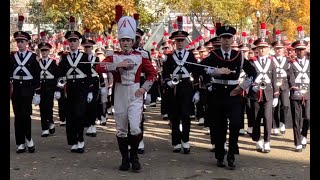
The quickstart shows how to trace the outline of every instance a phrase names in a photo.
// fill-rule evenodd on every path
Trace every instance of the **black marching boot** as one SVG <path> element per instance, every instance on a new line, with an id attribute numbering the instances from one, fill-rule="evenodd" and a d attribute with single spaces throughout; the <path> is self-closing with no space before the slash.
<path id="1" fill-rule="evenodd" d="M 142 135 L 143 134 L 140 134 L 136 136 L 130 136 L 129 142 L 131 146 L 130 153 L 130 161 L 132 166 L 132 170 L 137 172 L 142 168 L 140 163 L 139 161 L 138 154 L 138 150 L 139 142 L 141 141 Z"/>
<path id="2" fill-rule="evenodd" d="M 122 156 L 122 162 L 119 168 L 119 170 L 124 171 L 128 171 L 130 167 L 129 151 L 128 148 L 128 137 L 123 138 L 119 137 L 117 137 L 119 148 L 120 151 Z"/>

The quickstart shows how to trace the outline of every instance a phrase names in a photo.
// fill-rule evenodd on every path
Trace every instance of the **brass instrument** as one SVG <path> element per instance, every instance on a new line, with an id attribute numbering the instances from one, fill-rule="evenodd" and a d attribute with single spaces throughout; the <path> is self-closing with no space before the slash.
<path id="1" fill-rule="evenodd" d="M 57 81 L 58 83 L 59 88 L 60 87 L 64 87 L 67 82 L 67 81 L 66 77 L 60 77 L 60 79 L 59 77 Z"/>
<path id="2" fill-rule="evenodd" d="M 306 84 L 302 84 L 300 87 L 300 93 L 303 94 L 307 93 L 308 89 L 309 91 L 309 86 Z"/>
<path id="3" fill-rule="evenodd" d="M 276 85 L 279 86 L 281 86 L 283 83 L 283 79 L 277 79 Z"/>
<path id="4" fill-rule="evenodd" d="M 175 85 L 179 84 L 180 80 L 179 76 L 172 76 L 172 78 L 171 79 L 173 84 Z"/>
<path id="5" fill-rule="evenodd" d="M 186 61 L 184 63 L 193 65 L 198 66 L 199 66 L 207 68 L 215 68 L 215 67 L 204 65 L 198 63 L 194 63 Z M 229 71 L 232 73 L 236 73 L 236 71 L 234 70 Z M 178 62 L 183 62 L 180 60 L 175 60 Z"/>
<path id="6" fill-rule="evenodd" d="M 263 89 L 262 90 L 266 89 L 267 85 L 267 83 L 263 80 L 261 80 L 258 85 L 259 89 Z"/>

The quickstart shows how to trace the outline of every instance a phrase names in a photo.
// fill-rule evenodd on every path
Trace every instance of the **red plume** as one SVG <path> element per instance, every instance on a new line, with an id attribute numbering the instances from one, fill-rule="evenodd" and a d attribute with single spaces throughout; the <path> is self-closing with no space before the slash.
<path id="1" fill-rule="evenodd" d="M 210 33 L 212 36 L 215 32 L 215 30 L 213 29 L 212 30 L 211 28 Z"/>
<path id="2" fill-rule="evenodd" d="M 24 19 L 24 16 L 20 15 L 19 14 L 17 26 L 19 31 L 22 31 L 23 24 L 24 22 L 23 23 Z"/>
<path id="3" fill-rule="evenodd" d="M 178 30 L 181 30 L 179 31 L 183 30 L 183 17 L 181 16 L 177 16 L 177 20 Z"/>
<path id="4" fill-rule="evenodd" d="M 169 36 L 169 33 L 168 32 L 164 32 L 164 36 Z"/>
<path id="5" fill-rule="evenodd" d="M 215 26 L 216 29 L 220 28 L 222 25 L 220 22 L 217 22 Z"/>
<path id="6" fill-rule="evenodd" d="M 115 8 L 115 20 L 117 23 L 122 16 L 123 14 L 123 7 L 120 5 L 116 5 Z"/>
<path id="7" fill-rule="evenodd" d="M 75 28 L 75 18 L 72 16 L 70 16 L 69 21 L 69 27 L 72 32 Z"/>
<path id="8" fill-rule="evenodd" d="M 297 29 L 297 31 L 303 31 L 303 27 L 302 26 L 298 26 Z"/>
<path id="9" fill-rule="evenodd" d="M 69 21 L 70 22 L 75 22 L 75 18 L 72 16 L 70 16 Z"/>
<path id="10" fill-rule="evenodd" d="M 276 32 L 276 35 L 280 35 L 281 33 L 281 31 L 280 30 L 276 30 L 275 34 Z"/>
<path id="11" fill-rule="evenodd" d="M 135 20 L 136 20 L 136 26 L 138 29 L 139 25 L 139 15 L 140 14 L 136 13 L 133 15 Z"/>
<path id="12" fill-rule="evenodd" d="M 177 23 L 175 23 L 174 22 L 173 27 L 176 31 L 178 28 L 178 27 Z"/>
<path id="13" fill-rule="evenodd" d="M 24 16 L 20 15 L 18 17 L 18 21 L 24 21 Z"/>
<path id="14" fill-rule="evenodd" d="M 247 36 L 246 32 L 243 32 L 242 31 L 241 36 L 246 37 Z"/>
<path id="15" fill-rule="evenodd" d="M 140 14 L 136 13 L 133 15 L 135 20 L 139 20 L 139 15 Z"/>
<path id="16" fill-rule="evenodd" d="M 90 29 L 89 28 L 85 28 L 85 32 L 88 33 L 90 33 Z"/>
<path id="17" fill-rule="evenodd" d="M 266 29 L 266 23 L 262 22 L 264 23 L 261 23 L 261 29 Z"/>
<path id="18" fill-rule="evenodd" d="M 46 36 L 46 33 L 44 31 L 40 33 L 41 38 L 42 37 Z"/>

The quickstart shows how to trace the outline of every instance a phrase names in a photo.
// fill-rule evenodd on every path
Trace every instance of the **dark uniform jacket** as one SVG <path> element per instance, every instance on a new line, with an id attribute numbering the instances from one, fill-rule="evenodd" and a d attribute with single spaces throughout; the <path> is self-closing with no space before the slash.
<path id="1" fill-rule="evenodd" d="M 269 101 L 279 97 L 279 88 L 276 84 L 277 77 L 276 74 L 276 68 L 272 59 L 272 57 L 266 57 L 266 61 L 265 65 L 261 65 L 260 60 L 259 62 L 259 57 L 257 57 L 250 59 L 250 60 L 256 69 L 257 73 L 258 71 L 257 77 L 254 84 L 253 85 L 250 89 L 248 95 L 249 98 L 255 100 L 260 100 Z M 255 85 L 258 85 L 263 81 L 267 82 L 266 87 L 264 90 L 258 90 L 258 92 L 253 91 L 252 87 Z M 259 64 L 263 71 L 261 73 L 261 69 L 259 69 Z M 268 67 L 267 68 L 267 69 L 264 68 Z"/>
<path id="2" fill-rule="evenodd" d="M 71 76 L 70 80 L 67 76 L 67 85 L 66 83 L 68 97 L 73 96 L 83 95 L 87 95 L 87 93 L 92 92 L 93 84 L 91 68 L 91 64 L 87 63 L 78 63 L 77 66 L 78 69 L 83 72 L 86 76 L 85 78 L 74 79 L 74 76 L 78 75 L 78 72 L 74 71 L 71 72 Z M 67 72 L 72 68 L 67 58 L 69 54 L 72 60 L 72 55 L 70 51 L 68 54 L 63 54 L 61 55 L 61 59 L 58 66 L 59 68 L 59 77 L 63 77 L 66 76 Z M 87 53 L 83 53 L 78 50 L 78 57 L 81 53 L 83 55 L 82 56 L 79 62 L 88 62 L 88 55 Z"/>
<path id="3" fill-rule="evenodd" d="M 23 96 L 33 96 L 34 94 L 35 93 L 40 94 L 40 73 L 41 69 L 39 63 L 37 59 L 37 55 L 31 51 L 27 51 L 24 58 L 28 56 L 29 52 L 31 55 L 29 59 L 25 64 L 24 67 L 29 71 L 33 78 L 29 80 L 24 79 L 27 75 L 22 69 L 18 70 L 15 75 L 14 72 L 19 65 L 16 59 L 18 57 L 22 64 L 24 59 L 20 59 L 18 53 L 20 52 L 13 52 L 11 53 L 10 64 L 10 79 L 12 80 L 13 84 L 13 88 L 17 88 L 14 91 L 19 94 Z M 18 79 L 14 78 L 14 76 L 20 78 Z"/>
<path id="4" fill-rule="evenodd" d="M 225 83 L 229 80 L 236 81 L 238 80 L 241 72 L 241 69 L 243 69 L 247 75 L 247 77 L 252 77 L 253 81 L 254 81 L 257 75 L 257 72 L 253 65 L 247 60 L 243 58 L 243 60 L 242 61 L 242 56 L 240 51 L 232 50 L 230 56 L 229 60 L 225 60 L 221 49 L 217 49 L 212 51 L 208 57 L 204 59 L 201 63 L 203 65 L 219 68 L 228 68 L 233 71 L 235 71 L 235 73 L 231 73 L 227 75 L 222 75 L 218 77 L 214 77 L 214 79 L 221 80 L 226 80 Z M 226 85 L 217 83 L 213 83 L 212 77 L 210 75 L 206 74 L 204 70 L 202 70 L 202 73 L 204 80 L 208 87 L 212 85 L 212 89 L 213 95 L 217 95 L 214 97 L 218 100 L 228 101 L 228 98 L 230 98 L 230 92 L 238 85 Z"/>
<path id="5" fill-rule="evenodd" d="M 291 86 L 294 86 L 298 88 L 298 90 L 302 88 L 304 86 L 308 87 L 309 90 L 310 86 L 310 59 L 305 58 L 305 62 L 303 66 L 301 66 L 298 62 L 297 58 L 296 58 L 290 61 L 290 67 L 292 71 L 294 80 L 291 84 Z M 305 100 L 309 100 L 310 98 L 310 91 L 308 90 L 303 96 L 303 97 Z M 305 74 L 305 75 L 302 74 L 306 73 Z"/>

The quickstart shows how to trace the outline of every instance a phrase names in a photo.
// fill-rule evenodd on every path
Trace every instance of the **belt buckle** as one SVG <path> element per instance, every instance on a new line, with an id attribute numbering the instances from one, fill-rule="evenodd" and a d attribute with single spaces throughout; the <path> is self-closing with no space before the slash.
<path id="1" fill-rule="evenodd" d="M 76 75 L 74 73 L 73 75 L 73 79 L 76 79 Z"/>
<path id="2" fill-rule="evenodd" d="M 21 76 L 20 75 L 19 80 L 23 80 L 23 76 Z"/>

